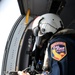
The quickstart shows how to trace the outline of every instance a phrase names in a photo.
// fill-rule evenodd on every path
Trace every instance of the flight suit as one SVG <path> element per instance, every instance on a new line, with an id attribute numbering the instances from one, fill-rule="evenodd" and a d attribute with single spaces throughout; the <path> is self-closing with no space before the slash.
<path id="1" fill-rule="evenodd" d="M 49 75 L 73 75 L 75 72 L 75 30 L 71 29 L 64 29 L 58 32 L 53 36 L 52 37 L 49 42 L 48 45 L 48 54 L 50 62 L 49 61 L 50 71 Z"/>

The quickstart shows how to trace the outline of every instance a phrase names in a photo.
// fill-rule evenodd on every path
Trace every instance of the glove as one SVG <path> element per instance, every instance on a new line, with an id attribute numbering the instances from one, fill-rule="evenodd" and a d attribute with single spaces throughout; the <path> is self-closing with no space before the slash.
<path id="1" fill-rule="evenodd" d="M 18 75 L 30 75 L 28 72 L 18 71 Z"/>

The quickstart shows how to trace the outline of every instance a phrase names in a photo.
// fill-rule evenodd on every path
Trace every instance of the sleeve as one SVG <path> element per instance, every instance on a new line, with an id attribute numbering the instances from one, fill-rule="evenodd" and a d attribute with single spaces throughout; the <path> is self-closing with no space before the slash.
<path id="1" fill-rule="evenodd" d="M 67 60 L 66 62 L 67 59 L 66 54 L 67 56 L 67 52 L 66 41 L 62 38 L 55 38 L 50 41 L 49 42 L 48 51 L 49 55 L 50 63 L 51 70 L 50 75 L 61 75 L 61 74 L 64 75 L 65 75 L 64 72 L 65 74 L 65 70 L 67 74 L 67 69 L 66 71 L 67 65 Z M 65 63 L 64 64 L 64 62 L 65 62 Z M 63 73 L 64 74 L 62 74 L 62 73 Z"/>

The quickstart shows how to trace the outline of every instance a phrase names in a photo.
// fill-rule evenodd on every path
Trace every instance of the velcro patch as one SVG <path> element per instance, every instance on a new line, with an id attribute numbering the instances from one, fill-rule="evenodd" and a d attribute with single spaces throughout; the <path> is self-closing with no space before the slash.
<path id="1" fill-rule="evenodd" d="M 52 44 L 51 47 L 51 57 L 56 60 L 59 61 L 64 58 L 67 54 L 66 43 L 64 42 L 56 42 Z"/>

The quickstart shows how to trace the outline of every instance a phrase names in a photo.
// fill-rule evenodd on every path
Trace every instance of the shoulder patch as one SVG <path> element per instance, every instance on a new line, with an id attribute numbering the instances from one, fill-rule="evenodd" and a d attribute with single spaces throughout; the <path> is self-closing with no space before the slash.
<path id="1" fill-rule="evenodd" d="M 67 52 L 66 43 L 64 42 L 56 42 L 52 44 L 51 47 L 51 57 L 56 60 L 59 61 L 64 58 L 67 54 Z"/>

